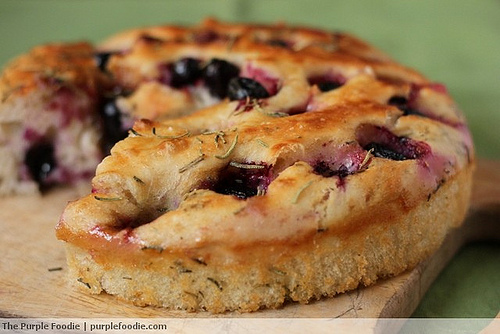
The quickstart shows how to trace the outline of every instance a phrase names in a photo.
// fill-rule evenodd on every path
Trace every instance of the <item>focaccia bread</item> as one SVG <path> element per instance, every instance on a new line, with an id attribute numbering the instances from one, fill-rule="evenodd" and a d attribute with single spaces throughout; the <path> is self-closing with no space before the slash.
<path id="1" fill-rule="evenodd" d="M 222 23 L 210 20 L 197 27 L 155 27 L 128 31 L 108 39 L 100 48 L 111 53 L 105 67 L 117 87 L 129 93 L 119 101 L 123 110 L 137 119 L 127 138 L 118 142 L 97 168 L 90 194 L 67 205 L 56 228 L 57 237 L 65 242 L 71 279 L 84 290 L 94 294 L 106 292 L 140 305 L 153 305 L 172 309 L 249 312 L 268 307 L 280 307 L 287 301 L 305 302 L 330 296 L 406 271 L 436 251 L 449 230 L 460 225 L 468 209 L 475 150 L 464 118 L 443 85 L 433 83 L 417 72 L 400 65 L 381 52 L 352 36 L 284 25 L 266 26 Z"/>
<path id="2" fill-rule="evenodd" d="M 166 119 L 186 115 L 199 108 L 216 104 L 226 97 L 228 81 L 235 75 L 257 77 L 272 94 L 278 83 L 292 90 L 294 82 L 284 84 L 272 77 L 265 78 L 266 62 L 275 62 L 260 57 L 260 66 L 249 61 L 254 53 L 273 54 L 277 48 L 298 51 L 297 56 L 308 54 L 337 59 L 335 68 L 325 70 L 325 64 L 316 67 L 310 80 L 332 80 L 341 82 L 359 72 L 367 63 L 383 76 L 398 79 L 403 72 L 406 77 L 421 81 L 420 75 L 389 62 L 383 53 L 346 34 L 322 32 L 310 29 L 283 29 L 279 26 L 267 27 L 223 24 L 213 20 L 207 20 L 199 26 L 190 28 L 167 26 L 138 29 L 119 34 L 96 46 L 86 42 L 41 45 L 8 63 L 0 75 L 0 153 L 2 160 L 0 167 L 0 195 L 21 194 L 33 194 L 59 184 L 74 184 L 81 180 L 88 181 L 94 174 L 95 168 L 116 142 L 124 138 L 135 120 L 143 118 L 152 119 Z M 275 101 L 281 109 L 298 103 L 303 94 L 292 101 L 285 101 L 289 97 L 280 93 L 281 101 Z M 164 40 L 169 41 L 168 52 L 155 50 Z M 231 50 L 237 38 L 239 50 L 245 50 L 245 54 L 234 54 Z M 305 91 L 308 87 L 295 87 L 295 91 Z M 281 50 L 275 55 L 290 54 Z M 229 63 L 218 61 L 228 59 Z"/>

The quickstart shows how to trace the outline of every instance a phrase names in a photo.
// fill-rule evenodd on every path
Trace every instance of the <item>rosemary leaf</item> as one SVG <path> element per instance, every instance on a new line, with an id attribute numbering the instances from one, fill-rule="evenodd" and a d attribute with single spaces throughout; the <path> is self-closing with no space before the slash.
<path id="1" fill-rule="evenodd" d="M 196 299 L 198 299 L 198 295 L 194 293 L 187 291 L 184 290 L 183 292 L 186 294 L 191 296 L 195 298 Z"/>
<path id="2" fill-rule="evenodd" d="M 268 112 L 270 113 L 265 112 L 265 114 L 271 117 L 286 117 L 291 116 L 287 113 L 281 112 Z"/>
<path id="3" fill-rule="evenodd" d="M 375 148 L 371 148 L 367 153 L 364 159 L 360 165 L 359 167 L 360 171 L 368 162 L 372 155 L 372 153 L 374 149 Z"/>
<path id="4" fill-rule="evenodd" d="M 96 200 L 103 201 L 119 201 L 123 199 L 122 197 L 103 197 L 95 195 L 94 197 Z"/>
<path id="5" fill-rule="evenodd" d="M 152 131 L 154 135 L 161 139 L 176 139 L 191 135 L 190 134 L 190 131 L 188 130 L 180 135 L 168 136 L 157 134 L 156 129 L 157 128 L 153 127 Z"/>
<path id="6" fill-rule="evenodd" d="M 192 273 L 192 270 L 185 268 L 181 266 L 179 267 L 178 268 L 178 272 L 182 274 L 185 273 Z"/>
<path id="7" fill-rule="evenodd" d="M 156 210 L 160 213 L 164 213 L 169 211 L 169 209 L 165 207 L 161 208 L 159 208 Z"/>
<path id="8" fill-rule="evenodd" d="M 183 173 L 184 172 L 190 168 L 194 166 L 200 162 L 204 160 L 205 155 L 202 153 L 195 159 L 179 169 L 179 173 Z"/>
<path id="9" fill-rule="evenodd" d="M 141 184 L 145 184 L 145 182 L 136 176 L 133 176 L 133 179 L 137 182 Z"/>
<path id="10" fill-rule="evenodd" d="M 222 155 L 215 155 L 216 158 L 221 159 L 226 159 L 231 154 L 235 147 L 238 141 L 238 134 L 236 134 L 234 139 L 231 145 L 226 153 Z"/>
<path id="11" fill-rule="evenodd" d="M 258 138 L 256 139 L 255 139 L 260 145 L 264 147 L 269 148 L 269 145 L 265 142 L 262 140 Z"/>
<path id="12" fill-rule="evenodd" d="M 160 246 L 156 246 L 154 245 L 152 246 L 145 246 L 140 249 L 143 250 L 154 250 L 160 253 L 162 253 L 164 249 L 164 248 Z"/>
<path id="13" fill-rule="evenodd" d="M 310 181 L 304 185 L 299 189 L 295 195 L 293 200 L 292 203 L 295 204 L 297 203 L 300 196 L 302 192 L 312 184 L 312 181 Z"/>
<path id="14" fill-rule="evenodd" d="M 200 134 L 202 135 L 211 135 L 217 133 L 217 131 L 205 131 Z"/>
<path id="15" fill-rule="evenodd" d="M 270 271 L 281 276 L 285 276 L 286 274 L 285 272 L 274 267 L 269 268 Z"/>
<path id="16" fill-rule="evenodd" d="M 88 283 L 83 281 L 83 278 L 78 278 L 77 281 L 83 284 L 88 288 L 91 289 L 91 285 Z"/>
<path id="17" fill-rule="evenodd" d="M 206 266 L 207 264 L 204 260 L 203 258 L 192 258 L 193 261 L 201 265 L 202 265 Z"/>
<path id="18" fill-rule="evenodd" d="M 137 131 L 132 128 L 131 127 L 130 132 L 135 136 L 141 136 L 143 135 L 137 132 Z"/>
<path id="19" fill-rule="evenodd" d="M 237 168 L 248 169 L 262 169 L 266 167 L 264 165 L 250 164 L 239 163 L 235 161 L 231 161 L 229 164 L 229 165 Z"/>
<path id="20" fill-rule="evenodd" d="M 215 284 L 220 291 L 224 290 L 223 289 L 219 282 L 216 280 L 210 277 L 207 277 L 207 281 L 208 280 Z"/>
<path id="21" fill-rule="evenodd" d="M 244 210 L 245 210 L 246 207 L 245 206 L 241 206 L 241 207 L 234 211 L 233 214 L 233 215 L 237 215 Z"/>
<path id="22" fill-rule="evenodd" d="M 215 144 L 217 148 L 218 146 L 219 139 L 221 139 L 224 145 L 225 144 L 227 143 L 224 137 L 225 135 L 226 134 L 222 131 L 218 131 L 220 132 L 217 132 L 214 138 Z"/>

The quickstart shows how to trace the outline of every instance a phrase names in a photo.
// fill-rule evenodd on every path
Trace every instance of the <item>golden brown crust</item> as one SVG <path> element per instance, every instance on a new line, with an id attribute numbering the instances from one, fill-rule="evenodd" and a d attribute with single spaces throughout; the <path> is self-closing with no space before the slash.
<path id="1" fill-rule="evenodd" d="M 245 247 L 225 247 L 219 244 L 203 248 L 178 251 L 156 247 L 143 247 L 139 249 L 137 244 L 120 241 L 126 239 L 124 235 L 113 237 L 114 247 L 104 246 L 97 237 L 93 240 L 77 238 L 62 227 L 59 233 L 72 235 L 67 246 L 68 262 L 73 280 L 82 291 L 94 293 L 107 292 L 131 301 L 138 305 L 154 305 L 193 311 L 204 310 L 217 313 L 232 310 L 243 312 L 255 311 L 263 307 L 278 308 L 288 301 L 306 303 L 322 297 L 335 295 L 362 285 L 371 285 L 380 278 L 396 275 L 412 267 L 430 255 L 437 249 L 450 229 L 459 225 L 465 214 L 470 194 L 467 190 L 472 171 L 469 167 L 440 188 L 430 199 L 407 211 L 402 215 L 396 214 L 385 219 L 374 211 L 369 220 L 357 228 L 344 227 L 344 229 L 317 231 L 304 239 L 292 243 L 284 242 L 259 243 Z M 88 248 L 93 249 L 92 255 L 88 252 Z M 346 224 L 354 222 L 348 218 Z"/>
<path id="2" fill-rule="evenodd" d="M 294 27 L 230 24 L 209 20 L 194 28 L 160 27 L 133 30 L 109 39 L 101 48 L 115 51 L 106 67 L 119 86 L 133 93 L 123 97 L 120 103 L 134 118 L 151 117 L 137 121 L 126 139 L 117 143 L 97 169 L 91 194 L 67 206 L 57 227 L 57 238 L 66 241 L 71 275 L 93 294 L 105 291 L 143 305 L 220 312 L 230 310 L 253 311 L 263 307 L 278 307 L 287 299 L 303 302 L 373 283 L 380 277 L 395 275 L 415 265 L 438 247 L 448 230 L 460 224 L 468 207 L 474 158 L 472 142 L 463 116 L 443 87 L 398 64 L 369 45 L 350 36 Z M 170 66 L 179 59 L 195 59 L 204 65 L 219 58 L 239 67 L 239 77 L 250 78 L 263 85 L 268 97 L 221 97 L 197 110 L 198 81 L 180 89 L 172 86 Z M 322 79 L 336 87 L 324 89 Z M 159 110 L 159 101 L 169 108 Z"/>
<path id="3" fill-rule="evenodd" d="M 48 81 L 57 80 L 61 82 L 69 82 L 75 86 L 84 87 L 96 94 L 98 73 L 98 69 L 94 66 L 93 53 L 93 48 L 89 43 L 81 42 L 82 43 L 64 44 L 51 44 L 35 47 L 30 52 L 15 59 L 6 66 L 0 78 L 0 90 L 2 93 L 2 103 L 8 99 L 33 93 L 34 90 L 38 90 L 43 81 Z"/>
<path id="4" fill-rule="evenodd" d="M 310 84 L 304 78 L 327 76 L 343 82 L 362 73 L 366 73 L 388 81 L 422 83 L 428 82 L 422 75 L 393 61 L 382 52 L 351 35 L 277 24 L 272 26 L 222 23 L 208 18 L 197 27 L 161 26 L 130 30 L 116 35 L 96 47 L 88 43 L 52 44 L 37 47 L 8 64 L 0 78 L 0 152 L 7 162 L 0 170 L 0 194 L 34 192 L 39 181 L 25 161 L 27 152 L 39 138 L 55 147 L 57 167 L 46 183 L 71 183 L 77 179 L 87 179 L 100 159 L 107 153 L 108 147 L 121 138 L 117 129 L 107 129 L 105 103 L 115 98 L 120 120 L 112 119 L 111 124 L 121 121 L 122 131 L 138 119 L 169 119 L 188 115 L 198 108 L 219 103 L 222 99 L 210 95 L 205 87 L 198 83 L 179 89 L 168 84 L 169 66 L 182 57 L 193 57 L 205 64 L 214 58 L 223 59 L 241 68 L 240 75 L 248 77 L 265 76 L 270 90 L 280 89 L 280 93 L 268 100 L 269 109 L 281 110 L 306 106 L 311 95 Z M 110 54 L 109 59 L 100 64 L 94 56 Z M 57 140 L 60 131 L 72 139 Z M 82 164 L 83 168 L 73 171 L 71 167 Z"/>

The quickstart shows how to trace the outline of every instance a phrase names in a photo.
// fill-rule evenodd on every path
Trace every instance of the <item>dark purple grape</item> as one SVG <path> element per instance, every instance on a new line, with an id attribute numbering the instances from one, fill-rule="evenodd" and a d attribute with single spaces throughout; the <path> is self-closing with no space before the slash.
<path id="1" fill-rule="evenodd" d="M 106 67 L 110 57 L 113 55 L 113 52 L 100 52 L 94 54 L 94 58 L 96 63 L 96 65 L 100 70 L 104 72 L 106 71 Z"/>
<path id="2" fill-rule="evenodd" d="M 315 85 L 323 92 L 331 91 L 340 87 L 346 82 L 346 78 L 339 74 L 327 74 L 315 76 L 308 78 L 308 81 L 311 86 Z"/>
<path id="3" fill-rule="evenodd" d="M 251 164 L 257 166 L 262 166 L 262 168 L 242 168 L 230 166 L 230 165 L 222 171 L 216 184 L 212 186 L 212 190 L 218 193 L 223 194 L 232 195 L 243 199 L 257 195 L 260 193 L 265 193 L 271 181 L 271 167 L 265 164 L 259 165 Z"/>
<path id="4" fill-rule="evenodd" d="M 262 86 L 259 82 L 249 78 L 237 77 L 230 80 L 228 87 L 228 96 L 230 100 L 240 100 L 248 98 L 254 98 L 258 99 L 262 98 L 266 98 L 270 96 L 266 89 Z"/>
<path id="5" fill-rule="evenodd" d="M 122 114 L 116 104 L 116 97 L 110 98 L 104 98 L 101 105 L 100 114 L 102 122 L 103 133 L 102 138 L 102 147 L 105 154 L 108 154 L 110 150 L 114 145 L 117 142 L 125 138 L 128 134 L 128 130 L 123 128 L 122 118 Z"/>
<path id="6" fill-rule="evenodd" d="M 320 90 L 320 91 L 325 92 L 333 90 L 338 88 L 342 86 L 342 84 L 337 82 L 331 81 L 325 81 L 317 84 L 317 85 Z"/>
<path id="7" fill-rule="evenodd" d="M 40 188 L 43 188 L 49 185 L 47 179 L 50 174 L 57 166 L 56 160 L 54 154 L 54 148 L 52 144 L 47 142 L 40 142 L 36 143 L 29 148 L 25 155 L 24 163 L 28 168 L 28 170 L 32 178 L 39 184 Z"/>
<path id="8" fill-rule="evenodd" d="M 402 111 L 403 111 L 404 116 L 409 115 L 426 116 L 424 114 L 417 110 L 408 106 L 408 101 L 409 100 L 404 97 L 400 96 L 395 96 L 391 98 L 390 98 L 388 102 L 389 105 L 395 106 Z"/>
<path id="9" fill-rule="evenodd" d="M 351 174 L 348 169 L 345 165 L 335 166 L 325 161 L 319 161 L 313 164 L 313 166 L 314 173 L 315 173 L 324 177 L 328 177 L 337 176 L 341 178 L 343 178 L 350 174 Z"/>
<path id="10" fill-rule="evenodd" d="M 408 159 L 407 158 L 407 157 L 401 153 L 397 152 L 394 150 L 384 145 L 377 143 L 374 142 L 370 143 L 363 148 L 366 150 L 372 150 L 371 153 L 374 156 L 378 157 L 383 158 L 400 161 Z"/>
<path id="11" fill-rule="evenodd" d="M 257 189 L 255 188 L 246 186 L 241 179 L 236 179 L 232 180 L 225 180 L 228 181 L 232 181 L 220 185 L 221 187 L 213 190 L 221 194 L 232 195 L 242 199 L 252 197 L 257 195 Z"/>
<path id="12" fill-rule="evenodd" d="M 175 88 L 180 88 L 193 83 L 201 77 L 202 72 L 200 66 L 200 61 L 196 59 L 192 58 L 184 58 L 174 62 L 171 66 L 171 72 L 170 85 Z"/>
<path id="13" fill-rule="evenodd" d="M 383 127 L 365 124 L 359 127 L 356 134 L 358 142 L 364 150 L 372 150 L 371 152 L 373 156 L 395 160 L 418 159 L 431 153 L 431 149 L 427 143 L 421 141 L 417 141 L 404 136 L 397 136 L 386 128 Z"/>
<path id="14" fill-rule="evenodd" d="M 202 76 L 204 80 L 206 86 L 208 87 L 210 94 L 221 99 L 225 98 L 227 95 L 228 86 L 231 79 L 238 76 L 240 71 L 238 67 L 224 60 L 214 58 L 209 62 L 203 70 Z"/>

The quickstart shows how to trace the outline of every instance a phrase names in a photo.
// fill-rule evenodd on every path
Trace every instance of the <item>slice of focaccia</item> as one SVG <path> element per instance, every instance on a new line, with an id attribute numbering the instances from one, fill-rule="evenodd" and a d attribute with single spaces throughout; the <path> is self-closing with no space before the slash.
<path id="1" fill-rule="evenodd" d="M 88 111 L 96 109 L 100 87 L 104 82 L 92 59 L 92 47 L 86 43 L 46 45 L 34 48 L 31 52 L 12 61 L 4 70 L 0 78 L 0 153 L 2 160 L 0 167 L 0 194 L 25 193 L 34 193 L 38 191 L 38 183 L 43 188 L 53 183 L 63 183 L 92 176 L 96 165 L 102 158 L 98 145 L 100 136 L 97 115 Z"/>
<path id="2" fill-rule="evenodd" d="M 395 62 L 376 49 L 348 35 L 296 27 L 231 24 L 210 20 L 195 28 L 161 27 L 132 30 L 108 39 L 100 48 L 110 54 L 105 66 L 122 95 L 117 103 L 123 112 L 137 119 L 127 138 L 118 142 L 97 168 L 90 194 L 67 205 L 56 228 L 57 237 L 65 242 L 71 278 L 84 290 L 93 293 L 107 292 L 140 305 L 153 305 L 174 309 L 248 312 L 267 307 L 278 307 L 289 300 L 303 303 L 374 283 L 378 278 L 396 275 L 416 265 L 439 247 L 449 230 L 461 224 L 468 206 L 475 153 L 465 120 L 444 87 Z"/>

